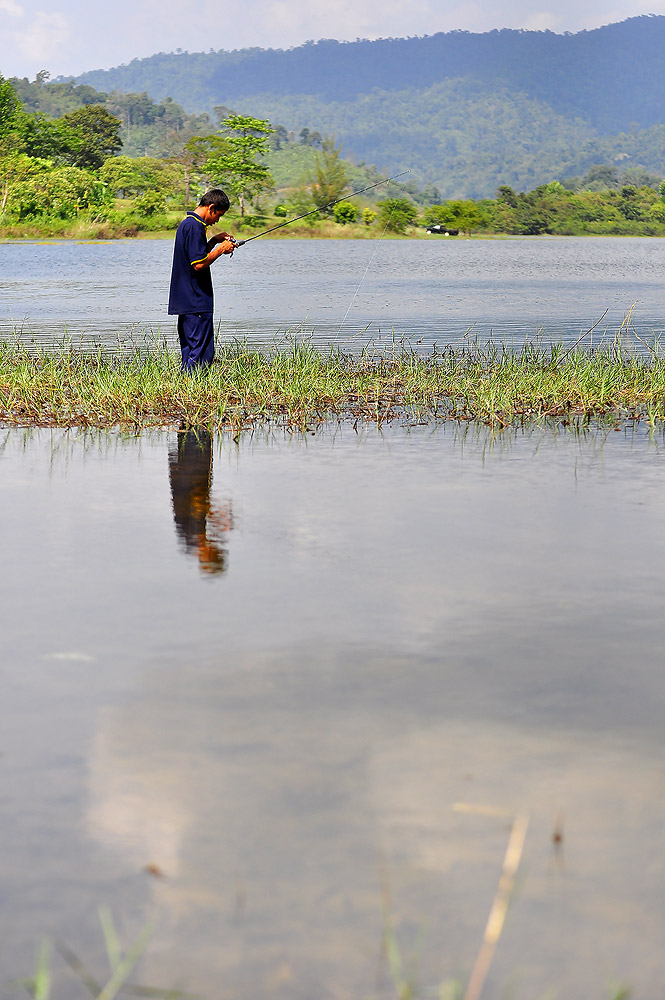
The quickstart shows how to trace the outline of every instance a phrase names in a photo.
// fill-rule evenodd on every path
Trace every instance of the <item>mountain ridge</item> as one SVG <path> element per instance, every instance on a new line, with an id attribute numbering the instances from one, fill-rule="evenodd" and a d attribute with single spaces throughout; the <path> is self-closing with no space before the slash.
<path id="1" fill-rule="evenodd" d="M 210 112 L 221 105 L 284 125 L 297 133 L 303 126 L 334 134 L 347 153 L 389 172 L 413 160 L 414 174 L 421 183 L 433 183 L 447 196 L 491 196 L 499 182 L 525 188 L 583 171 L 596 162 L 622 162 L 624 166 L 642 166 L 665 174 L 665 151 L 656 128 L 665 122 L 665 15 L 643 15 L 574 34 L 506 29 L 482 33 L 459 31 L 400 39 L 346 42 L 325 39 L 288 49 L 248 49 L 202 53 L 161 53 L 109 70 L 91 71 L 75 78 L 100 90 L 144 91 L 157 101 L 171 96 L 189 112 Z M 639 137 L 644 134 L 647 155 L 641 156 Z"/>

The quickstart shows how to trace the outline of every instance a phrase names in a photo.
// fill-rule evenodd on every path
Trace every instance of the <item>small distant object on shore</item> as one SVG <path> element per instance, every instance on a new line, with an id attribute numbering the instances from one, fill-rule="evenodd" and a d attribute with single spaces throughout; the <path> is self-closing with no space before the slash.
<path id="1" fill-rule="evenodd" d="M 446 236 L 459 236 L 459 229 L 454 229 L 446 227 L 440 224 L 434 224 L 426 229 L 428 234 L 434 234 Z"/>

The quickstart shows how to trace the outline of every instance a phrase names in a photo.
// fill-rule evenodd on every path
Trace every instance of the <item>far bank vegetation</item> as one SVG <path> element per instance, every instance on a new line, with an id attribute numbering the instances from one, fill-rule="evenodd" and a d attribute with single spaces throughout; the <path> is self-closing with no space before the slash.
<path id="1" fill-rule="evenodd" d="M 665 180 L 639 167 L 593 166 L 583 177 L 556 179 L 523 193 L 501 184 L 493 199 L 443 199 L 436 188 L 394 181 L 352 199 L 351 193 L 383 179 L 374 166 L 347 161 L 334 137 L 306 127 L 297 133 L 263 119 L 238 115 L 220 106 L 215 124 L 208 114 L 190 115 L 170 99 L 157 104 L 145 94 L 100 93 L 90 86 L 48 82 L 48 73 L 39 74 L 34 82 L 0 79 L 0 238 L 108 238 L 167 233 L 175 229 L 185 209 L 195 206 L 199 193 L 212 185 L 224 186 L 235 203 L 224 224 L 245 236 L 278 225 L 297 216 L 308 215 L 302 222 L 279 231 L 276 235 L 358 238 L 375 238 L 385 235 L 435 238 L 427 230 L 443 235 L 620 235 L 665 236 Z"/>

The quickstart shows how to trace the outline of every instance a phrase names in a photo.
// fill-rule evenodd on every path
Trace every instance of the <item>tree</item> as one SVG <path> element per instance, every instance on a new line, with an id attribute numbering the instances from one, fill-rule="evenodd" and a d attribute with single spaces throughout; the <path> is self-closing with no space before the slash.
<path id="1" fill-rule="evenodd" d="M 496 200 L 507 205 L 512 208 L 515 208 L 517 204 L 517 196 L 513 188 L 507 185 L 500 185 L 497 190 L 496 196 Z"/>
<path id="2" fill-rule="evenodd" d="M 30 157 L 23 153 L 11 153 L 5 156 L 0 157 L 0 214 L 4 213 L 7 208 L 8 201 L 14 189 L 30 176 L 51 169 L 51 163 Z"/>
<path id="3" fill-rule="evenodd" d="M 591 167 L 580 183 L 581 190 L 600 191 L 618 188 L 618 172 L 616 167 L 598 164 Z"/>
<path id="4" fill-rule="evenodd" d="M 273 135 L 270 141 L 270 144 L 273 150 L 280 150 L 283 144 L 288 144 L 288 133 L 286 128 L 282 125 L 275 126 Z"/>
<path id="5" fill-rule="evenodd" d="M 467 200 L 452 200 L 445 203 L 433 205 L 424 212 L 424 221 L 427 226 L 438 224 L 450 229 L 456 229 L 468 232 L 482 227 L 483 221 L 477 209 L 475 202 Z"/>
<path id="6" fill-rule="evenodd" d="M 199 182 L 206 172 L 208 159 L 221 159 L 229 149 L 227 140 L 217 135 L 194 136 L 186 142 L 179 153 L 171 157 L 172 162 L 181 166 L 184 170 L 184 206 L 189 207 L 192 180 Z"/>
<path id="7" fill-rule="evenodd" d="M 99 106 L 86 106 L 55 120 L 39 113 L 22 115 L 20 124 L 21 146 L 29 155 L 51 160 L 58 165 L 68 165 L 95 169 L 100 167 L 110 155 L 119 150 L 121 145 L 118 135 L 121 122 Z"/>
<path id="8" fill-rule="evenodd" d="M 109 187 L 110 191 L 123 197 L 129 194 L 137 194 L 142 187 L 142 174 L 137 160 L 126 156 L 119 156 L 108 159 L 101 167 L 99 173 L 100 179 Z"/>
<path id="9" fill-rule="evenodd" d="M 109 157 L 117 154 L 123 145 L 119 137 L 122 122 L 100 105 L 86 105 L 64 116 L 59 120 L 71 134 L 71 165 L 83 167 L 99 168 Z"/>
<path id="10" fill-rule="evenodd" d="M 390 231 L 403 233 L 409 225 L 413 224 L 418 214 L 416 207 L 412 202 L 405 198 L 388 198 L 379 203 L 381 212 L 380 217 L 380 222 Z"/>
<path id="11" fill-rule="evenodd" d="M 335 147 L 335 137 L 326 137 L 322 140 L 321 149 L 315 155 L 315 173 L 312 179 L 312 198 L 317 208 L 327 214 L 332 212 L 331 203 L 338 201 L 349 183 L 345 163 L 341 158 L 341 146 Z"/>
<path id="12" fill-rule="evenodd" d="M 264 191 L 271 189 L 275 185 L 267 165 L 259 159 L 266 156 L 269 150 L 268 137 L 274 130 L 268 121 L 240 115 L 230 115 L 223 121 L 222 126 L 226 134 L 222 136 L 227 148 L 222 154 L 214 153 L 206 158 L 205 169 L 212 181 L 227 187 L 239 200 L 241 215 L 245 215 L 245 200 L 253 201 Z"/>
<path id="13" fill-rule="evenodd" d="M 168 199 L 178 199 L 182 202 L 186 179 L 185 167 L 179 163 L 152 157 L 131 158 L 124 156 L 110 157 L 99 170 L 99 177 L 112 193 L 125 197 L 129 195 L 142 196 L 148 193 L 158 194 L 163 203 Z"/>
<path id="14" fill-rule="evenodd" d="M 18 137 L 24 116 L 21 103 L 10 82 L 0 75 L 0 153 L 5 148 L 12 146 L 15 150 L 20 141 Z"/>
<path id="15" fill-rule="evenodd" d="M 71 144 L 73 140 L 70 130 L 63 126 L 59 119 L 52 119 L 41 113 L 25 114 L 21 123 L 21 147 L 29 156 L 52 161 L 57 164 L 64 164 L 69 162 L 69 158 L 72 153 Z"/>

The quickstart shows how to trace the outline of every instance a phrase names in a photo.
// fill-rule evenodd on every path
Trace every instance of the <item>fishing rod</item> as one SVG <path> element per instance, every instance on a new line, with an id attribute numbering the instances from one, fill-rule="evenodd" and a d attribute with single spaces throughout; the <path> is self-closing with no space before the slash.
<path id="1" fill-rule="evenodd" d="M 308 217 L 319 212 L 326 211 L 343 201 L 345 201 L 362 194 L 376 187 L 394 180 L 410 172 L 410 170 L 405 170 L 398 174 L 376 182 L 362 189 L 345 196 L 316 209 L 277 225 L 263 232 L 239 241 L 232 238 L 230 240 L 236 247 L 240 247 L 253 240 Z"/>

